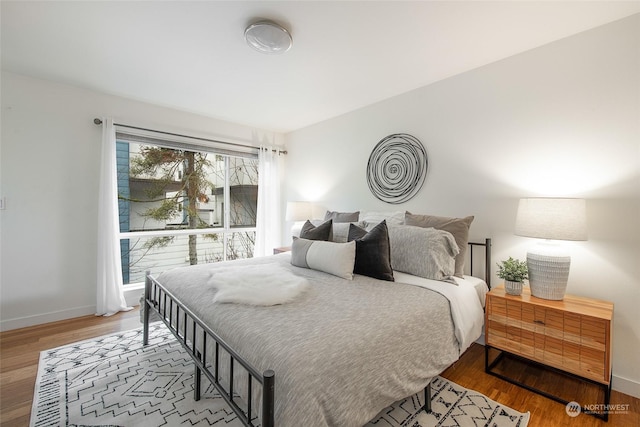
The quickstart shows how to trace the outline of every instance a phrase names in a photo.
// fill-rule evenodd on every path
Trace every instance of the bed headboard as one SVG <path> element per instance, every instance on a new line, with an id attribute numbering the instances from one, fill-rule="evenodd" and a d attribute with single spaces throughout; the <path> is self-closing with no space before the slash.
<path id="1" fill-rule="evenodd" d="M 484 253 L 484 279 L 490 290 L 491 288 L 491 238 L 486 238 L 484 243 L 476 242 L 468 242 L 469 248 L 469 270 L 472 276 L 473 275 L 474 269 L 474 254 L 476 247 L 484 247 L 483 253 Z M 478 261 L 482 262 L 482 259 L 478 259 L 481 254 L 475 254 L 476 265 Z M 478 251 L 481 249 L 477 249 Z"/>

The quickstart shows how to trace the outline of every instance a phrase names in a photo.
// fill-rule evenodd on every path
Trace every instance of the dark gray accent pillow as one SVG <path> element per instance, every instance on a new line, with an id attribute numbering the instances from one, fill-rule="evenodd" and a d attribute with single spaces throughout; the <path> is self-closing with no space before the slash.
<path id="1" fill-rule="evenodd" d="M 455 276 L 462 278 L 464 273 L 465 258 L 467 249 L 470 226 L 475 216 L 468 216 L 464 218 L 458 218 L 444 217 L 429 215 L 416 215 L 406 212 L 405 217 L 405 225 L 416 226 L 426 228 L 433 227 L 433 228 L 446 231 L 452 234 L 459 248 L 459 253 L 455 258 Z"/>
<path id="2" fill-rule="evenodd" d="M 348 241 L 356 241 L 356 252 L 354 269 L 354 273 L 388 281 L 394 281 L 393 272 L 390 261 L 391 254 L 389 241 L 388 230 L 384 220 L 368 232 L 356 225 L 350 224 L 349 230 Z"/>
<path id="3" fill-rule="evenodd" d="M 300 233 L 299 237 L 304 239 L 313 240 L 330 241 L 332 237 L 332 220 L 329 220 L 315 227 L 308 219 L 303 226 Z"/>
<path id="4" fill-rule="evenodd" d="M 340 223 L 359 222 L 359 216 L 360 212 L 358 211 L 349 213 L 349 212 L 326 211 L 324 221 L 331 219 L 335 223 Z"/>

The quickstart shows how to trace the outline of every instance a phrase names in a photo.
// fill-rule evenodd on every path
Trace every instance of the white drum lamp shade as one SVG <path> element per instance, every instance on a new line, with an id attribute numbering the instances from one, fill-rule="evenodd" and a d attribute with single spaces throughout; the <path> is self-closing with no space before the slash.
<path id="1" fill-rule="evenodd" d="M 296 201 L 292 202 L 287 202 L 285 218 L 286 221 L 294 221 L 294 224 L 292 225 L 291 232 L 292 236 L 299 236 L 304 221 L 311 219 L 312 213 L 312 205 L 310 202 L 300 201 Z"/>
<path id="2" fill-rule="evenodd" d="M 515 234 L 521 236 L 552 240 L 561 240 L 580 241 L 587 240 L 586 213 L 586 203 L 584 199 L 553 198 L 529 198 L 520 200 L 516 220 Z M 570 266 L 570 257 L 556 244 L 549 242 L 536 246 L 527 253 L 527 264 L 529 272 L 529 283 L 532 295 L 541 298 L 553 300 L 563 300 L 567 284 Z"/>
<path id="3" fill-rule="evenodd" d="M 298 201 L 292 202 L 287 202 L 285 219 L 288 221 L 304 221 L 311 218 L 312 211 L 312 207 L 310 202 Z"/>

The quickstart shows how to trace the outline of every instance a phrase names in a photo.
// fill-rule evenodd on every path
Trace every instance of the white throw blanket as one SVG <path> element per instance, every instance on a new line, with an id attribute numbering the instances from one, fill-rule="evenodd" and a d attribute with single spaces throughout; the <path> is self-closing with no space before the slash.
<path id="1" fill-rule="evenodd" d="M 220 269 L 213 273 L 209 282 L 218 289 L 212 302 L 227 303 L 235 303 L 262 306 L 270 306 L 287 303 L 293 300 L 299 295 L 308 289 L 309 285 L 306 279 L 297 276 L 279 265 L 271 265 L 248 266 L 241 268 Z"/>
<path id="2" fill-rule="evenodd" d="M 462 279 L 455 278 L 458 286 L 453 285 L 447 282 L 432 280 L 410 275 L 403 273 L 394 271 L 395 281 L 425 288 L 438 292 L 449 300 L 452 317 L 455 329 L 455 334 L 459 344 L 459 351 L 460 355 L 476 340 L 481 336 L 484 322 L 484 311 L 476 290 L 474 286 Z"/>

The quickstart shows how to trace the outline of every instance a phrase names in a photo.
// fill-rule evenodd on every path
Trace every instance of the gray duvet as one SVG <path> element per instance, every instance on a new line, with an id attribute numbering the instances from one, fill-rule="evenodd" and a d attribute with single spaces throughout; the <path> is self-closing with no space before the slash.
<path id="1" fill-rule="evenodd" d="M 308 280 L 312 287 L 287 304 L 266 307 L 230 303 L 224 304 L 211 302 L 217 290 L 210 282 L 216 269 L 230 266 L 227 262 L 172 269 L 159 275 L 156 279 L 174 294 L 260 372 L 272 368 L 275 372 L 275 423 L 281 427 L 345 426 L 363 426 L 389 404 L 423 390 L 432 377 L 440 373 L 458 358 L 458 348 L 448 300 L 437 292 L 414 286 L 378 280 L 358 275 L 351 281 L 313 270 L 291 266 L 288 254 L 230 262 L 238 268 L 248 265 L 275 263 Z"/>

